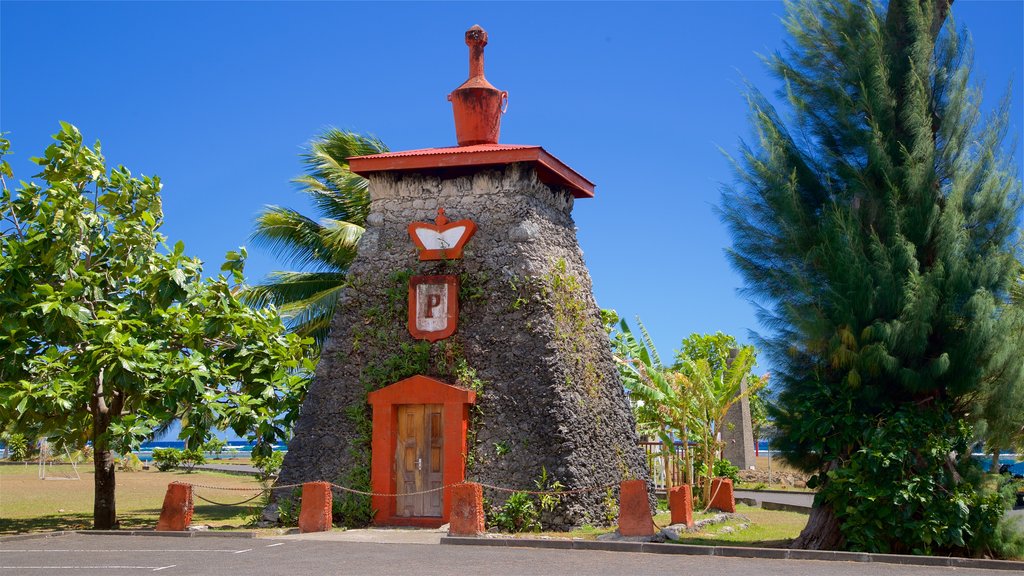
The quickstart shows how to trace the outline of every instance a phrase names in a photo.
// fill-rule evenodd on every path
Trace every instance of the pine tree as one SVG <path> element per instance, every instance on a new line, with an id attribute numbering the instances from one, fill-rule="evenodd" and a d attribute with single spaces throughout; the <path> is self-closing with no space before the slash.
<path id="1" fill-rule="evenodd" d="M 979 113 L 980 94 L 969 83 L 971 65 L 968 42 L 947 19 L 950 0 L 893 0 L 889 3 L 801 0 L 789 4 L 785 24 L 793 42 L 766 62 L 782 82 L 789 113 L 783 117 L 756 88 L 748 95 L 757 144 L 743 146 L 736 163 L 737 183 L 723 192 L 721 215 L 734 236 L 730 259 L 746 280 L 746 294 L 759 305 L 760 320 L 768 330 L 757 344 L 773 361 L 778 400 L 773 416 L 782 436 L 776 444 L 790 461 L 812 473 L 819 492 L 808 524 L 794 546 L 922 553 L 974 553 L 986 546 L 1003 512 L 997 497 L 981 493 L 969 453 L 971 412 L 1014 342 L 1000 316 L 1017 268 L 1013 251 L 1022 185 L 1003 149 L 1008 101 L 989 119 Z"/>

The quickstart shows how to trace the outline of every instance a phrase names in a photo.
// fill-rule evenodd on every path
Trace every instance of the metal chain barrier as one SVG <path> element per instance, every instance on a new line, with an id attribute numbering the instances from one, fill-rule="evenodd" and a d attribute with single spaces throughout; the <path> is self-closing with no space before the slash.
<path id="1" fill-rule="evenodd" d="M 599 491 L 605 491 L 611 488 L 618 487 L 617 483 L 594 487 L 572 489 L 570 490 L 548 491 L 522 490 L 512 489 L 481 483 L 477 483 L 483 487 L 499 491 L 511 493 L 525 493 L 531 495 L 543 495 L 560 496 L 585 493 Z"/>
<path id="2" fill-rule="evenodd" d="M 263 496 L 263 491 L 260 491 L 255 495 L 249 498 L 239 502 L 231 503 L 224 503 L 210 500 L 198 494 L 194 493 L 193 494 L 195 497 L 208 503 L 220 506 L 236 506 L 244 504 L 254 500 Z"/>
<path id="3" fill-rule="evenodd" d="M 216 486 L 212 485 L 190 484 L 193 489 L 207 489 L 211 490 L 257 492 L 254 496 L 240 502 L 228 504 L 212 501 L 195 493 L 196 497 L 211 504 L 226 506 L 237 506 L 251 501 L 270 491 L 300 487 L 302 483 L 256 488 Z M 484 488 L 510 493 L 524 493 L 537 496 L 553 496 L 558 497 L 606 490 L 615 488 L 618 484 L 609 484 L 600 486 L 557 491 L 519 490 L 482 483 L 478 483 Z M 379 493 L 351 488 L 333 483 L 328 483 L 332 488 L 345 492 L 366 496 L 387 497 L 414 496 L 438 492 L 459 485 L 474 483 L 464 481 L 431 489 L 400 494 L 396 493 Z"/>

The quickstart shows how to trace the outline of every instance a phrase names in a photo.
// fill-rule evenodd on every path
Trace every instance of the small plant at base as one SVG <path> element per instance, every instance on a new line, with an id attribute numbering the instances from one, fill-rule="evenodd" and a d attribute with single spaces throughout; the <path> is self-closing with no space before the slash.
<path id="1" fill-rule="evenodd" d="M 540 510 L 544 512 L 552 512 L 560 501 L 560 497 L 556 495 L 564 490 L 565 486 L 558 480 L 552 481 L 543 465 L 541 475 L 535 482 L 535 486 L 539 492 L 552 492 L 556 494 L 539 494 L 537 498 Z"/>
<path id="2" fill-rule="evenodd" d="M 503 441 L 499 441 L 494 444 L 496 456 L 500 457 L 506 455 L 510 451 L 510 447 L 509 447 L 507 442 Z"/>
<path id="3" fill-rule="evenodd" d="M 263 489 L 262 495 L 256 500 L 256 504 L 248 508 L 248 518 L 246 522 L 246 526 L 257 526 L 264 520 L 263 515 L 264 510 L 272 504 L 271 496 L 272 492 L 270 482 L 261 479 L 260 484 Z"/>
<path id="4" fill-rule="evenodd" d="M 509 496 L 504 505 L 496 509 L 493 514 L 493 525 L 504 532 L 517 533 L 527 531 L 540 531 L 539 513 L 530 495 L 525 492 L 515 492 Z"/>
<path id="5" fill-rule="evenodd" d="M 619 506 L 613 490 L 612 488 L 608 488 L 603 502 L 604 512 L 604 519 L 607 525 L 612 525 L 618 521 L 619 511 Z"/>
<path id="6" fill-rule="evenodd" d="M 292 491 L 289 497 L 280 499 L 278 504 L 279 524 L 285 526 L 293 526 L 297 525 L 298 517 L 301 506 L 301 498 L 302 492 L 301 488 L 296 487 Z"/>

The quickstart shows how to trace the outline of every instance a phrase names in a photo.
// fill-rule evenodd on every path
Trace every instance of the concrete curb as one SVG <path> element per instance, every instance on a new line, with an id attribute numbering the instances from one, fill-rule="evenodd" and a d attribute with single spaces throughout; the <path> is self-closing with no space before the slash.
<path id="1" fill-rule="evenodd" d="M 43 539 L 62 536 L 72 533 L 68 531 L 57 531 L 55 532 L 33 533 L 18 534 L 5 536 L 0 536 L 0 543 L 27 540 Z"/>
<path id="2" fill-rule="evenodd" d="M 216 537 L 227 538 L 232 537 L 237 538 L 252 539 L 257 537 L 255 532 L 249 531 L 159 531 L 151 530 L 77 530 L 73 533 L 88 535 L 123 536 L 148 536 L 167 537 L 190 538 L 194 537 L 203 538 Z"/>
<path id="3" fill-rule="evenodd" d="M 779 503 L 767 501 L 762 501 L 759 506 L 765 510 L 772 510 L 803 513 L 809 513 L 812 508 L 798 505 Z"/>
<path id="4" fill-rule="evenodd" d="M 790 560 L 810 560 L 856 562 L 1001 570 L 1024 572 L 1024 562 L 950 557 L 900 555 L 834 551 L 798 550 L 767 548 L 687 545 L 681 544 L 579 540 L 467 537 L 441 536 L 441 545 L 457 545 L 564 549 L 651 553 Z"/>

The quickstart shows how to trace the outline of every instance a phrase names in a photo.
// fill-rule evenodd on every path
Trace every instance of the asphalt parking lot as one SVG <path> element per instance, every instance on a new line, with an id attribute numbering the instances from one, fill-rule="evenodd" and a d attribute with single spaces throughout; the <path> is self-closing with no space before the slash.
<path id="1" fill-rule="evenodd" d="M 533 549 L 506 547 L 449 546 L 422 544 L 399 544 L 293 539 L 216 537 L 180 538 L 176 537 L 71 534 L 51 538 L 0 542 L 0 574 L 60 575 L 138 575 L 159 572 L 163 575 L 224 575 L 371 574 L 576 575 L 616 575 L 673 574 L 787 576 L 827 574 L 833 576 L 874 574 L 897 575 L 993 575 L 1009 573 L 1001 571 L 800 560 L 775 560 L 689 556 L 598 551 Z"/>

